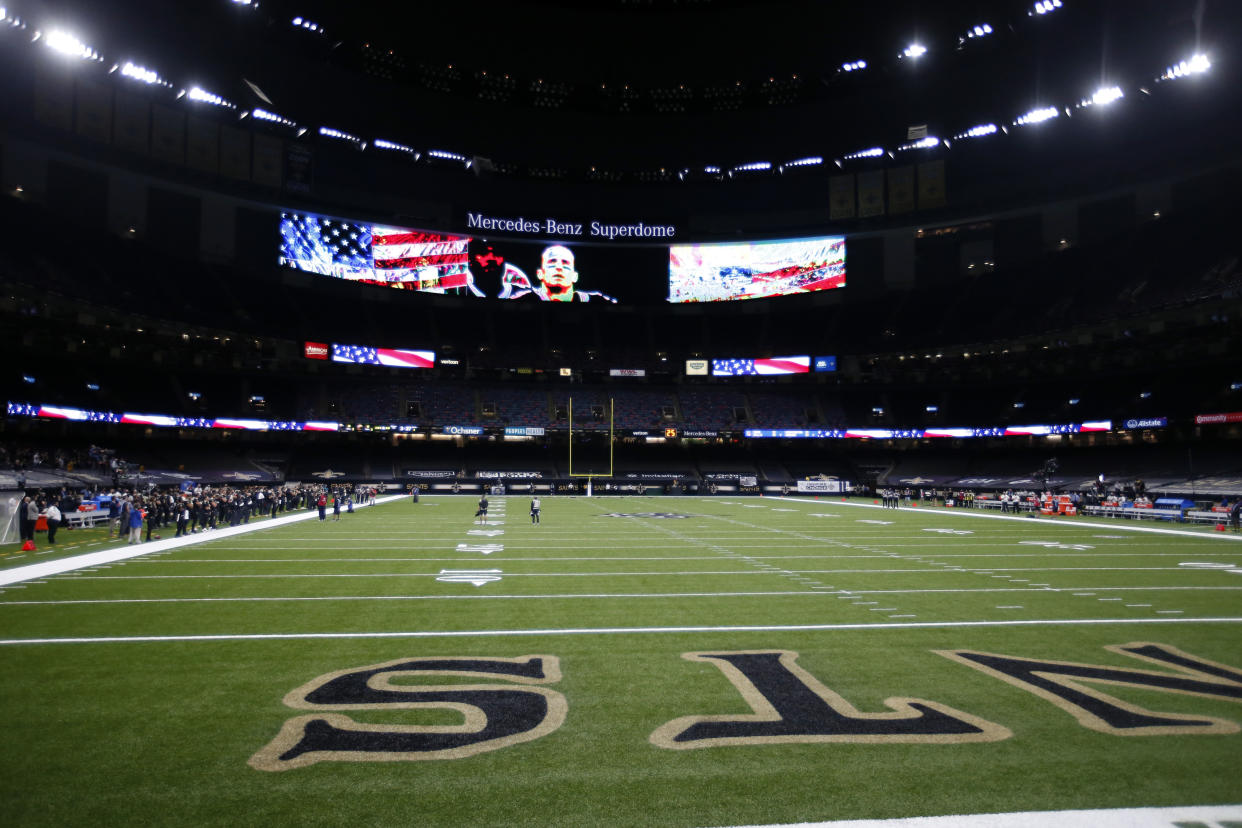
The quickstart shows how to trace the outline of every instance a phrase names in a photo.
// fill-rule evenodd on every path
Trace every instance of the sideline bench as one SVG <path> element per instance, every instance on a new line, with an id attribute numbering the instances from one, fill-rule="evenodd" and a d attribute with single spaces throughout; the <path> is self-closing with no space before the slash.
<path id="1" fill-rule="evenodd" d="M 1113 517 L 1123 517 L 1127 519 L 1161 519 L 1181 522 L 1184 518 L 1182 509 L 1174 509 L 1144 508 L 1107 506 L 1085 506 L 1082 510 L 1085 514 Z"/>

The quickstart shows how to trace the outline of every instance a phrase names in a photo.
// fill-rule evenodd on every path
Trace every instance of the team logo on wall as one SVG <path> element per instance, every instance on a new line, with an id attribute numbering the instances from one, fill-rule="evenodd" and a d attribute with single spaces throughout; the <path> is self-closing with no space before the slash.
<path id="1" fill-rule="evenodd" d="M 329 469 L 317 472 L 312 472 L 312 476 L 323 479 L 331 479 L 345 476 L 345 473 Z"/>
<path id="2" fill-rule="evenodd" d="M 249 759 L 249 764 L 260 771 L 284 771 L 326 761 L 372 761 L 383 762 L 458 759 L 537 739 L 560 728 L 568 707 L 564 695 L 541 685 L 559 683 L 561 676 L 559 661 L 555 656 L 531 655 L 514 658 L 452 657 L 402 659 L 371 666 L 344 670 L 321 676 L 285 695 L 284 703 L 291 708 L 317 712 L 288 720 L 274 740 Z M 402 711 L 410 711 L 410 724 L 368 724 L 336 711 Z M 419 724 L 420 711 L 452 710 L 463 718 L 459 724 Z M 432 675 L 480 679 L 487 683 L 454 683 L 436 686 L 407 682 Z"/>
<path id="3" fill-rule="evenodd" d="M 635 518 L 668 519 L 685 519 L 691 517 L 691 515 L 663 512 L 614 513 L 606 513 L 601 516 L 608 517 Z"/>

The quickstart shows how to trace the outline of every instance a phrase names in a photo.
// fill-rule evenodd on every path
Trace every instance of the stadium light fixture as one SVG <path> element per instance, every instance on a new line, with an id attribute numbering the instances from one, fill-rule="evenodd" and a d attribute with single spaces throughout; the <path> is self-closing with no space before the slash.
<path id="1" fill-rule="evenodd" d="M 122 76 L 134 81 L 140 82 L 148 85 L 172 88 L 172 84 L 161 77 L 157 71 L 134 63 L 127 60 L 124 64 L 118 65 L 114 64 L 109 74 L 119 72 Z"/>
<path id="2" fill-rule="evenodd" d="M 250 111 L 250 114 L 254 119 L 292 128 L 296 128 L 297 124 L 277 114 L 261 108 L 255 108 Z"/>
<path id="3" fill-rule="evenodd" d="M 885 154 L 885 150 L 881 147 L 873 147 L 843 156 L 842 160 L 853 160 L 865 158 L 876 158 L 881 157 Z"/>
<path id="4" fill-rule="evenodd" d="M 1081 100 L 1079 107 L 1098 106 L 1102 106 L 1110 104 L 1124 97 L 1124 93 L 1119 86 L 1113 86 L 1109 87 L 1102 87 L 1093 94 L 1091 98 Z"/>
<path id="5" fill-rule="evenodd" d="M 92 48 L 86 45 L 75 36 L 62 30 L 54 29 L 47 32 L 43 39 L 46 46 L 59 54 L 69 57 L 99 62 L 103 60 L 102 56 Z"/>
<path id="6" fill-rule="evenodd" d="M 1032 10 L 1028 11 L 1028 16 L 1045 15 L 1053 12 L 1062 8 L 1063 6 L 1062 0 L 1039 0 L 1034 6 Z"/>
<path id="7" fill-rule="evenodd" d="M 992 26 L 986 22 L 982 24 L 973 26 L 964 36 L 959 38 L 959 42 L 965 42 L 966 40 L 983 38 L 993 34 L 994 30 Z"/>
<path id="8" fill-rule="evenodd" d="M 359 149 L 365 149 L 366 143 L 360 138 L 349 133 L 329 127 L 319 127 L 318 134 L 325 137 L 346 141 L 352 143 Z"/>
<path id="9" fill-rule="evenodd" d="M 12 28 L 25 29 L 26 25 L 22 19 L 11 12 L 4 7 L 0 7 L 0 22 Z"/>
<path id="10" fill-rule="evenodd" d="M 961 140 L 982 137 L 997 134 L 998 128 L 994 122 L 986 124 L 978 125 L 958 134 L 953 136 L 953 140 Z"/>
<path id="11" fill-rule="evenodd" d="M 867 68 L 867 63 L 863 60 L 860 60 L 846 63 L 841 66 L 841 71 L 849 73 L 850 72 L 859 71 Z"/>
<path id="12" fill-rule="evenodd" d="M 1013 121 L 1013 125 L 1020 126 L 1043 122 L 1060 116 L 1060 111 L 1055 107 L 1044 107 L 1029 111 Z"/>
<path id="13" fill-rule="evenodd" d="M 927 136 L 919 140 L 896 147 L 898 152 L 920 149 L 929 149 L 939 146 L 941 142 L 939 138 L 934 136 Z"/>
<path id="14" fill-rule="evenodd" d="M 902 52 L 900 57 L 916 59 L 926 54 L 928 50 L 924 45 L 918 43 L 914 43 L 910 45 Z"/>
<path id="15" fill-rule="evenodd" d="M 824 160 L 822 157 L 817 156 L 815 157 L 808 157 L 794 160 L 786 163 L 781 166 L 788 167 L 796 167 L 822 165 Z"/>
<path id="16" fill-rule="evenodd" d="M 1174 80 L 1193 75 L 1206 73 L 1212 66 L 1211 62 L 1205 54 L 1197 53 L 1188 60 L 1184 60 L 1172 66 L 1168 67 L 1159 80 Z"/>
<path id="17" fill-rule="evenodd" d="M 428 155 L 433 158 L 469 163 L 470 159 L 459 153 L 448 151 L 433 149 L 428 151 Z"/>
<path id="18" fill-rule="evenodd" d="M 739 165 L 732 168 L 730 172 L 744 172 L 770 170 L 773 165 L 769 162 L 753 162 L 745 164 Z"/>
<path id="19" fill-rule="evenodd" d="M 212 93 L 197 86 L 193 86 L 184 94 L 192 101 L 199 102 L 228 109 L 237 110 L 236 105 L 218 95 Z"/>
<path id="20" fill-rule="evenodd" d="M 400 152 L 407 154 L 417 160 L 421 157 L 421 154 L 412 148 L 405 145 L 381 139 L 377 139 L 372 143 L 376 148 L 381 149 Z"/>
<path id="21" fill-rule="evenodd" d="M 324 33 L 323 27 L 311 21 L 299 16 L 292 19 L 292 26 L 320 34 Z"/>

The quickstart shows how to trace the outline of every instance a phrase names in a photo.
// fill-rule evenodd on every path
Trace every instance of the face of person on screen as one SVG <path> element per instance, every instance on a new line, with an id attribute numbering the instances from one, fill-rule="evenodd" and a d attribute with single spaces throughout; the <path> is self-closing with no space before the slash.
<path id="1" fill-rule="evenodd" d="M 568 301 L 573 299 L 574 286 L 578 279 L 578 275 L 575 269 L 574 255 L 568 248 L 561 245 L 553 245 L 542 251 L 541 266 L 537 271 L 537 275 L 549 300 L 556 301 Z"/>

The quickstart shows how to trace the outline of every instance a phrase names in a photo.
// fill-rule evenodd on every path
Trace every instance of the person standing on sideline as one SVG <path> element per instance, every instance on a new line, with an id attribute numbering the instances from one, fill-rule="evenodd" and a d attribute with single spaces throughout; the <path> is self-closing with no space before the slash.
<path id="1" fill-rule="evenodd" d="M 316 503 L 318 511 L 319 522 L 320 520 L 322 522 L 326 520 L 326 511 L 327 501 L 326 494 L 321 492 L 318 496 Z"/>
<path id="2" fill-rule="evenodd" d="M 415 484 L 412 488 L 412 503 L 415 504 L 419 503 L 419 486 Z"/>
<path id="3" fill-rule="evenodd" d="M 141 542 L 141 533 L 143 522 L 143 516 L 142 512 L 135 504 L 131 504 L 128 521 L 129 537 L 127 545 L 132 545 Z"/>
<path id="4" fill-rule="evenodd" d="M 483 525 L 487 525 L 488 502 L 485 491 L 481 496 L 475 516 L 476 518 L 481 517 Z"/>
<path id="5" fill-rule="evenodd" d="M 50 502 L 46 510 L 46 518 L 48 535 L 47 540 L 49 545 L 55 544 L 55 537 L 62 520 L 62 514 L 55 502 Z"/>
<path id="6" fill-rule="evenodd" d="M 540 522 L 540 516 L 541 506 L 540 499 L 537 495 L 532 497 L 530 508 L 531 523 L 537 526 Z"/>
<path id="7" fill-rule="evenodd" d="M 34 528 L 37 522 L 38 509 L 29 496 L 25 496 L 18 507 L 19 530 L 20 538 L 22 542 L 33 540 L 34 532 Z M 30 518 L 30 513 L 33 507 L 34 519 Z"/>
<path id="8" fill-rule="evenodd" d="M 115 535 L 118 539 L 122 534 L 121 519 L 121 514 L 122 508 L 115 491 L 110 498 L 109 504 L 108 535 L 109 540 Z"/>
<path id="9" fill-rule="evenodd" d="M 340 521 L 341 509 L 341 494 L 337 492 L 333 494 L 332 502 L 333 508 L 333 521 Z"/>
<path id="10" fill-rule="evenodd" d="M 1239 498 L 1234 504 L 1230 510 L 1229 515 L 1230 528 L 1235 532 L 1242 530 L 1242 498 Z"/>
<path id="11" fill-rule="evenodd" d="M 183 501 L 176 507 L 176 528 L 175 537 L 181 537 L 187 534 L 187 529 L 190 519 L 190 512 L 189 505 Z"/>

